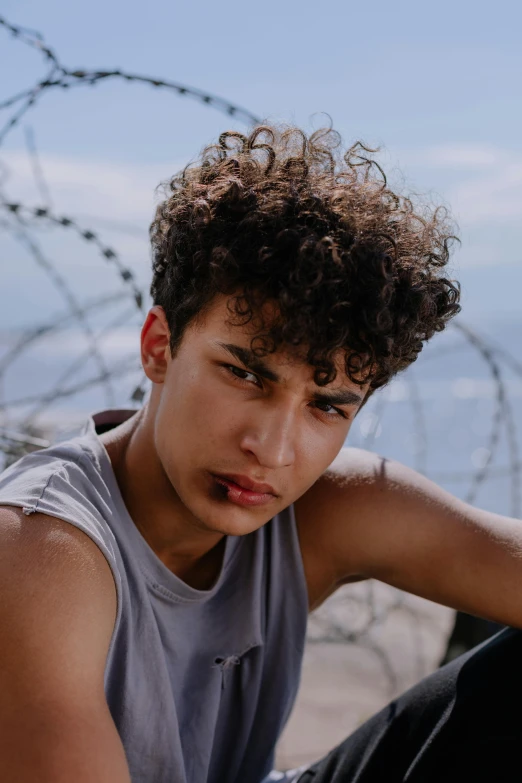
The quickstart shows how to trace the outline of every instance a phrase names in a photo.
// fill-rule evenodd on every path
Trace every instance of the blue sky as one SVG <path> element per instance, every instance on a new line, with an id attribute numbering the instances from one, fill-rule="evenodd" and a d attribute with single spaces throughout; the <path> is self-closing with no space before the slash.
<path id="1" fill-rule="evenodd" d="M 0 13 L 12 23 L 38 29 L 68 67 L 124 70 L 182 82 L 221 95 L 262 117 L 296 122 L 308 129 L 321 123 L 317 113 L 328 112 L 347 143 L 359 138 L 384 147 L 379 160 L 398 182 L 401 171 L 407 185 L 451 206 L 460 224 L 463 246 L 455 253 L 453 267 L 463 286 L 463 316 L 473 323 L 518 315 L 522 282 L 522 108 L 521 95 L 522 51 L 519 43 L 522 7 L 515 2 L 369 2 L 363 5 L 347 2 L 300 3 L 267 1 L 250 5 L 234 0 L 223 3 L 151 2 L 138 4 L 93 0 L 87 4 L 4 0 Z M 4 187 L 9 197 L 36 206 L 39 202 L 25 147 L 25 128 L 32 127 L 56 213 L 77 216 L 84 226 L 95 228 L 135 271 L 144 286 L 149 280 L 149 263 L 146 232 L 154 206 L 154 188 L 226 128 L 245 126 L 204 105 L 150 87 L 114 81 L 73 91 L 48 93 L 0 147 L 0 160 L 10 171 Z M 60 307 L 59 298 L 17 242 L 0 233 L 4 297 L 0 328 L 43 320 Z M 90 250 L 67 233 L 42 232 L 41 243 L 80 294 L 94 295 L 118 282 Z M 38 55 L 0 30 L 0 101 L 44 76 L 45 69 Z"/>

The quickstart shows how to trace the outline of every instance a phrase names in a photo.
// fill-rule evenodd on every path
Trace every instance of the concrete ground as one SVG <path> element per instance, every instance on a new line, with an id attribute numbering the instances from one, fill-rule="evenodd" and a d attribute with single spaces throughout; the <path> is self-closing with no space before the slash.
<path id="1" fill-rule="evenodd" d="M 278 745 L 276 763 L 278 769 L 285 770 L 319 759 L 394 697 L 437 668 L 452 627 L 455 613 L 451 610 L 415 596 L 408 595 L 382 584 L 366 582 L 343 587 L 310 617 L 309 634 L 303 665 L 301 685 L 295 707 Z M 351 635 L 356 635 L 356 641 L 350 641 Z"/>

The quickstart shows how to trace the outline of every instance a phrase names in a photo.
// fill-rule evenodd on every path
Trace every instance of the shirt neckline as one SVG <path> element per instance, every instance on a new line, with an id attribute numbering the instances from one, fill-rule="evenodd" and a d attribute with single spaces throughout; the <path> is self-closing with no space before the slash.
<path id="1" fill-rule="evenodd" d="M 97 426 L 111 424 L 117 426 L 130 418 L 137 413 L 137 409 L 108 409 L 91 414 L 84 429 L 84 435 L 97 458 L 102 476 L 108 488 L 112 501 L 117 512 L 115 522 L 121 529 L 121 534 L 132 540 L 138 563 L 150 588 L 163 598 L 174 602 L 197 603 L 206 601 L 217 593 L 224 581 L 225 575 L 239 550 L 243 536 L 226 536 L 225 549 L 220 571 L 212 587 L 206 591 L 194 588 L 175 575 L 161 560 L 148 543 L 139 530 L 129 514 L 118 484 L 107 449 L 96 431 Z"/>

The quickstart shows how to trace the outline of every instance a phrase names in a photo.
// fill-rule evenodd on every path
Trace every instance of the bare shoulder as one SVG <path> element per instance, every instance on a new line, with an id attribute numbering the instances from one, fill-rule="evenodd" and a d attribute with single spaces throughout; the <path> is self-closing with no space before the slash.
<path id="1" fill-rule="evenodd" d="M 324 513 L 329 512 L 334 515 L 339 511 L 345 514 L 347 500 L 357 503 L 360 511 L 363 504 L 366 511 L 371 512 L 372 508 L 377 508 L 381 502 L 381 493 L 399 489 L 405 493 L 431 494 L 440 489 L 431 481 L 413 469 L 397 461 L 366 450 L 352 447 L 343 447 L 336 458 L 305 495 L 300 498 L 302 508 L 307 507 L 314 510 L 320 509 Z"/>
<path id="2" fill-rule="evenodd" d="M 346 500 L 347 492 L 354 496 L 358 491 L 370 487 L 374 487 L 387 473 L 389 461 L 374 453 L 362 449 L 350 447 L 344 447 L 328 468 L 317 480 L 294 504 L 296 517 L 299 527 L 312 527 L 316 536 L 320 536 L 321 532 L 325 530 L 327 520 L 339 510 L 339 503 L 342 497 L 342 507 L 343 513 Z"/>
<path id="3" fill-rule="evenodd" d="M 0 505 L 0 562 L 6 567 L 15 562 L 22 572 L 30 578 L 31 574 L 35 576 L 57 574 L 73 570 L 80 575 L 86 573 L 91 579 L 115 586 L 111 571 L 104 555 L 94 541 L 78 527 L 62 519 L 37 512 L 27 516 L 20 507 Z M 5 569 L 0 569 L 1 574 Z"/>
<path id="4" fill-rule="evenodd" d="M 349 539 L 350 531 L 355 533 L 362 520 L 366 526 L 373 517 L 378 521 L 382 514 L 383 504 L 392 503 L 397 511 L 414 496 L 430 499 L 449 495 L 427 478 L 402 463 L 359 448 L 345 447 L 318 480 L 295 502 L 296 520 L 304 538 L 314 540 L 316 546 L 329 543 L 334 535 L 334 545 L 341 529 Z"/>
<path id="5" fill-rule="evenodd" d="M 0 506 L 0 591 L 2 599 L 0 610 L 0 625 L 16 630 L 18 641 L 29 636 L 41 634 L 41 640 L 51 647 L 61 648 L 61 652 L 57 651 L 57 658 L 65 657 L 80 640 L 85 644 L 85 651 L 95 667 L 100 664 L 107 650 L 116 617 L 116 590 L 111 570 L 104 556 L 98 547 L 85 533 L 66 521 L 38 513 L 26 516 L 20 507 Z"/>
<path id="6" fill-rule="evenodd" d="M 362 578 L 377 578 L 421 595 L 424 588 L 416 584 L 411 590 L 410 575 L 418 572 L 420 562 L 425 576 L 427 557 L 435 561 L 434 550 L 441 552 L 438 565 L 452 556 L 448 549 L 464 539 L 469 550 L 468 538 L 461 531 L 472 529 L 487 531 L 493 523 L 488 515 L 455 497 L 423 475 L 396 461 L 359 449 L 345 447 L 312 487 L 296 503 L 296 516 L 304 562 L 310 574 L 312 583 L 336 585 Z"/>
<path id="7" fill-rule="evenodd" d="M 295 513 L 303 562 L 307 579 L 311 609 L 342 585 L 372 577 L 367 565 L 387 546 L 386 542 L 393 531 L 404 538 L 407 533 L 401 520 L 414 508 L 420 509 L 425 504 L 448 502 L 442 490 L 419 473 L 398 462 L 359 448 L 345 447 L 322 475 L 294 504 Z"/>
<path id="8" fill-rule="evenodd" d="M 332 485 L 359 487 L 374 483 L 385 475 L 392 461 L 373 452 L 353 447 L 343 447 L 335 459 L 319 479 L 319 486 L 328 487 Z"/>
<path id="9" fill-rule="evenodd" d="M 345 569 L 340 576 L 333 553 L 339 542 L 339 527 L 343 527 L 343 540 L 350 537 L 350 526 L 356 536 L 354 520 L 360 515 L 360 505 L 363 501 L 362 495 L 368 496 L 364 490 L 374 485 L 383 471 L 383 458 L 371 452 L 356 448 L 343 448 L 328 468 L 308 490 L 294 502 L 294 508 L 303 562 L 308 588 L 310 610 L 317 607 L 342 584 L 352 581 L 359 581 L 367 577 L 357 572 L 357 567 Z"/>

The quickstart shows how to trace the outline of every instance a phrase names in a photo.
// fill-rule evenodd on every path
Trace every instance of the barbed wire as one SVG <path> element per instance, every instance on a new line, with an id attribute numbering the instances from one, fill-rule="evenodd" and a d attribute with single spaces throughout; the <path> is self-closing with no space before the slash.
<path id="1" fill-rule="evenodd" d="M 30 126 L 26 126 L 25 131 L 25 136 L 26 146 L 32 165 L 33 176 L 35 184 L 40 194 L 42 206 L 48 210 L 52 209 L 52 201 L 50 191 L 44 175 L 43 169 L 40 161 L 35 139 L 33 128 Z"/>
<path id="2" fill-rule="evenodd" d="M 22 331 L 21 336 L 11 346 L 0 359 L 0 377 L 5 373 L 11 364 L 19 357 L 21 353 L 27 349 L 36 341 L 44 337 L 66 328 L 75 320 L 75 314 L 68 311 L 65 314 L 57 315 L 47 322 L 31 328 Z M 82 310 L 84 314 L 92 313 L 102 308 L 127 300 L 126 292 L 118 291 L 95 299 L 83 305 Z"/>
<path id="3" fill-rule="evenodd" d="M 12 400 L 0 402 L 0 411 L 22 407 L 29 405 L 38 404 L 47 405 L 78 394 L 86 390 L 96 387 L 110 379 L 120 379 L 132 372 L 134 373 L 138 371 L 140 367 L 136 354 L 134 353 L 114 364 L 110 370 L 106 370 L 85 380 L 58 390 L 54 389 L 51 392 L 30 394 L 24 397 L 20 397 Z"/>
<path id="4" fill-rule="evenodd" d="M 487 449 L 488 454 L 483 466 L 479 468 L 473 478 L 466 497 L 467 503 L 473 503 L 479 487 L 485 480 L 500 440 L 501 424 L 505 424 L 510 450 L 510 462 L 512 482 L 512 515 L 518 517 L 520 513 L 520 475 L 517 466 L 519 464 L 518 445 L 516 441 L 516 431 L 500 364 L 490 346 L 465 324 L 457 320 L 452 327 L 462 333 L 487 364 L 496 386 L 496 397 L 497 405 L 492 418 L 492 425 Z"/>
<path id="5" fill-rule="evenodd" d="M 95 335 L 76 297 L 62 275 L 58 272 L 54 264 L 48 259 L 35 239 L 30 233 L 26 231 L 20 219 L 20 226 L 12 231 L 13 236 L 26 248 L 37 264 L 42 267 L 56 287 L 64 297 L 77 321 L 81 326 L 85 335 L 90 343 L 93 355 L 98 364 L 106 393 L 107 405 L 112 406 L 114 399 L 114 393 L 109 381 L 110 375 L 103 356 L 98 347 Z"/>
<path id="6" fill-rule="evenodd" d="M 185 84 L 128 72 L 120 69 L 105 70 L 69 69 L 63 65 L 56 54 L 45 42 L 42 35 L 11 23 L 0 16 L 0 26 L 15 38 L 40 52 L 49 68 L 45 78 L 31 87 L 12 96 L 0 103 L 0 111 L 14 107 L 18 107 L 0 130 L 0 146 L 10 131 L 14 129 L 29 110 L 34 106 L 44 93 L 57 88 L 68 90 L 81 86 L 93 86 L 103 81 L 115 79 L 129 82 L 146 84 L 153 87 L 169 90 L 181 97 L 186 96 L 250 125 L 259 124 L 260 119 L 250 111 L 219 96 Z"/>
<path id="7" fill-rule="evenodd" d="M 64 387 L 71 377 L 75 375 L 94 354 L 93 347 L 89 346 L 85 352 L 80 354 L 65 371 L 60 374 L 53 386 L 46 395 L 38 400 L 37 402 L 21 421 L 21 425 L 22 431 L 28 429 L 32 423 L 47 407 L 47 400 L 50 399 L 53 403 L 60 398 Z M 125 311 L 123 315 L 119 315 L 108 324 L 105 328 L 101 330 L 97 337 L 100 342 L 108 335 L 124 324 L 135 314 L 134 307 Z M 111 376 L 115 381 L 120 379 L 119 371 L 117 369 L 116 373 L 112 370 L 113 375 Z"/>
<path id="8" fill-rule="evenodd" d="M 0 194 L 0 209 L 20 219 L 23 215 L 28 220 L 45 221 L 59 228 L 72 230 L 82 241 L 90 243 L 98 250 L 103 259 L 113 264 L 116 268 L 121 279 L 131 290 L 138 309 L 144 314 L 143 299 L 143 293 L 137 286 L 134 273 L 121 260 L 118 253 L 112 248 L 106 245 L 95 231 L 81 227 L 73 217 L 54 215 L 50 209 L 39 207 L 29 207 L 19 202 L 9 202 Z M 60 284 L 66 297 L 70 298 L 71 292 L 66 282 L 62 280 Z M 48 267 L 55 268 L 51 263 Z M 22 224 L 27 227 L 27 222 Z"/>

